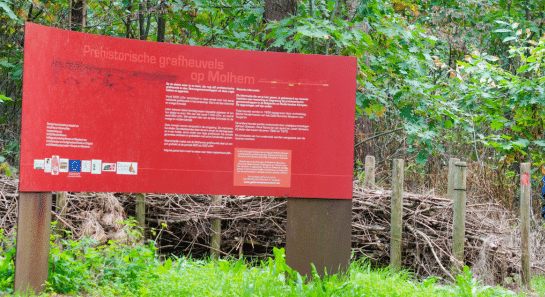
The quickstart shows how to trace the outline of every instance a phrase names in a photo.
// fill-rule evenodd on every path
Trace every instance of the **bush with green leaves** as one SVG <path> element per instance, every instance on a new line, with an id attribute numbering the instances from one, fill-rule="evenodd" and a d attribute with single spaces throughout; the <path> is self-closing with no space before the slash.
<path id="1" fill-rule="evenodd" d="M 100 296 L 473 296 L 478 297 L 501 296 L 511 296 L 516 294 L 502 288 L 483 286 L 473 276 L 467 266 L 457 278 L 455 283 L 439 283 L 440 278 L 432 277 L 425 280 L 418 280 L 408 271 L 393 272 L 389 269 L 372 267 L 364 260 L 353 261 L 346 273 L 330 275 L 325 270 L 321 278 L 313 268 L 313 274 L 306 279 L 286 265 L 284 249 L 273 248 L 274 257 L 258 262 L 247 262 L 243 259 L 218 260 L 182 258 L 174 257 L 161 260 L 162 256 L 156 254 L 155 242 L 151 241 L 144 245 L 138 237 L 141 232 L 134 228 L 134 220 L 124 222 L 128 232 L 132 232 L 134 241 L 128 242 L 110 242 L 103 244 L 88 238 L 77 240 L 71 238 L 59 240 L 57 235 L 51 236 L 50 271 L 46 289 L 50 295 L 62 294 Z M 13 293 L 13 286 L 15 242 L 2 237 L 0 231 L 0 293 Z M 543 283 L 543 278 L 534 278 L 534 284 L 545 294 L 545 286 L 538 287 Z"/>

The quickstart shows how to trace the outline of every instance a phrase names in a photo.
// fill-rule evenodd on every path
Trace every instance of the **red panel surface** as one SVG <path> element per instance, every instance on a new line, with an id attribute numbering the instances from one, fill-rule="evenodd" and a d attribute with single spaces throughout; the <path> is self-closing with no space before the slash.
<path id="1" fill-rule="evenodd" d="M 351 57 L 325 56 L 259 52 L 175 45 L 92 35 L 50 28 L 26 23 L 20 182 L 20 191 L 75 191 L 188 193 L 193 194 L 252 195 L 350 199 L 352 195 L 352 178 L 356 59 Z"/>

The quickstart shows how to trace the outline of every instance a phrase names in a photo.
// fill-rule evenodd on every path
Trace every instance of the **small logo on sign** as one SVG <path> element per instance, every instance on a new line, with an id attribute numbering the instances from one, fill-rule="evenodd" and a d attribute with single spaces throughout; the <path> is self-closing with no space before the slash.
<path id="1" fill-rule="evenodd" d="M 69 163 L 69 171 L 72 172 L 81 172 L 81 160 L 70 160 Z"/>
<path id="2" fill-rule="evenodd" d="M 50 158 L 45 158 L 45 163 L 44 172 L 49 173 L 51 173 L 52 167 L 52 159 Z"/>
<path id="3" fill-rule="evenodd" d="M 81 163 L 81 172 L 91 172 L 91 161 L 89 160 L 82 160 Z"/>
<path id="4" fill-rule="evenodd" d="M 101 170 L 102 162 L 101 160 L 92 160 L 91 171 L 92 174 L 101 174 Z"/>
<path id="5" fill-rule="evenodd" d="M 59 172 L 68 172 L 69 162 L 69 161 L 70 160 L 61 158 L 60 161 Z"/>
<path id="6" fill-rule="evenodd" d="M 116 163 L 103 163 L 102 166 L 102 171 L 109 172 L 116 172 Z"/>
<path id="7" fill-rule="evenodd" d="M 35 159 L 34 162 L 34 169 L 41 169 L 43 170 L 45 165 L 44 164 L 44 160 L 42 159 Z"/>
<path id="8" fill-rule="evenodd" d="M 138 164 L 135 162 L 117 162 L 117 174 L 132 175 L 136 175 L 137 173 L 137 168 Z"/>

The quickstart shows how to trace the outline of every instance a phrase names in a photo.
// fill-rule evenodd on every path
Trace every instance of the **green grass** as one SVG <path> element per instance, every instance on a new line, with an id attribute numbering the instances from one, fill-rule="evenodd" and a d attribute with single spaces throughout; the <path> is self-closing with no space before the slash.
<path id="1" fill-rule="evenodd" d="M 541 275 L 536 275 L 538 276 L 533 277 L 531 284 L 532 289 L 535 290 L 539 297 L 540 296 L 545 296 L 545 276 Z"/>
<path id="2" fill-rule="evenodd" d="M 50 274 L 47 284 L 47 294 L 87 295 L 102 296 L 477 296 L 511 296 L 516 294 L 501 288 L 481 286 L 473 277 L 467 267 L 461 275 L 457 276 L 457 282 L 446 285 L 438 283 L 438 278 L 432 278 L 422 281 L 415 281 L 412 275 L 405 271 L 393 273 L 386 269 L 372 269 L 366 261 L 353 261 L 347 274 L 326 276 L 322 280 L 316 275 L 307 281 L 285 264 L 284 249 L 274 249 L 275 257 L 251 265 L 241 260 L 223 260 L 215 261 L 184 258 L 175 258 L 162 261 L 157 257 L 153 241 L 146 244 L 123 244 L 111 242 L 101 246 L 89 239 L 79 240 L 62 240 L 56 245 L 52 236 L 50 264 Z M 13 265 L 14 243 L 6 241 L 0 233 L 0 293 L 13 293 Z M 532 283 L 537 292 L 545 293 L 545 277 L 535 277 Z M 138 233 L 134 232 L 134 222 L 127 222 L 127 230 L 137 237 Z"/>

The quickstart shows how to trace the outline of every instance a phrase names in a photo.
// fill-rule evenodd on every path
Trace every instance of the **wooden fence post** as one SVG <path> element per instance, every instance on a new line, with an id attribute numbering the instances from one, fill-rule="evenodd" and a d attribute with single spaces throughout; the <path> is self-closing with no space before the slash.
<path id="1" fill-rule="evenodd" d="M 19 197 L 17 227 L 16 259 L 14 283 L 14 290 L 26 294 L 30 288 L 35 295 L 41 292 L 45 289 L 45 282 L 47 281 L 49 268 L 49 246 L 51 223 L 52 192 L 20 192 Z"/>
<path id="2" fill-rule="evenodd" d="M 136 221 L 137 221 L 139 226 L 141 227 L 143 231 L 143 236 L 145 232 L 145 230 L 144 232 L 145 224 L 145 217 L 146 213 L 145 208 L 145 202 L 146 198 L 145 194 L 141 193 L 136 193 L 135 210 Z"/>
<path id="3" fill-rule="evenodd" d="M 68 196 L 67 192 L 57 192 L 56 199 L 56 210 L 60 218 L 64 219 L 66 218 L 67 200 L 67 196 Z M 64 235 L 63 229 L 65 228 L 64 223 L 60 220 L 58 220 L 57 223 L 56 228 L 57 232 L 56 233 L 62 236 Z"/>
<path id="4" fill-rule="evenodd" d="M 530 171 L 531 167 L 531 163 L 522 163 L 520 168 L 521 190 L 520 212 L 521 226 L 521 247 L 522 283 L 528 288 L 530 288 L 531 275 L 530 268 L 530 239 L 529 235 L 530 229 L 530 215 L 531 181 L 531 175 Z"/>
<path id="5" fill-rule="evenodd" d="M 452 251 L 454 258 L 458 261 L 453 264 L 453 269 L 459 273 L 463 267 L 464 263 L 464 251 L 465 229 L 466 199 L 466 170 L 467 164 L 464 162 L 455 162 L 454 184 L 454 204 L 453 227 L 453 249 Z"/>
<path id="6" fill-rule="evenodd" d="M 454 200 L 454 190 L 455 174 L 456 170 L 455 163 L 461 161 L 457 158 L 450 158 L 449 160 L 448 175 L 447 198 L 453 200 Z"/>
<path id="7" fill-rule="evenodd" d="M 364 187 L 369 188 L 374 188 L 375 184 L 375 157 L 373 156 L 366 156 L 365 161 L 365 170 L 364 183 Z"/>
<path id="8" fill-rule="evenodd" d="M 404 159 L 394 159 L 393 163 L 392 186 L 391 211 L 391 243 L 390 266 L 392 270 L 401 270 L 401 254 L 402 232 L 402 214 L 404 171 Z"/>
<path id="9" fill-rule="evenodd" d="M 219 258 L 221 247 L 221 219 L 216 218 L 211 221 L 212 225 L 211 228 L 213 233 L 211 237 L 211 258 L 215 260 Z M 221 206 L 221 195 L 212 195 L 212 214 L 218 214 L 219 212 L 218 208 Z"/>

